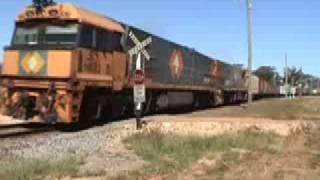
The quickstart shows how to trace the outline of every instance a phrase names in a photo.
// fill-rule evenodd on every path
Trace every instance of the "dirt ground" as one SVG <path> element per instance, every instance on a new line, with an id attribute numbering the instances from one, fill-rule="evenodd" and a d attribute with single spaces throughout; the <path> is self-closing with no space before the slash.
<path id="1" fill-rule="evenodd" d="M 298 120 L 293 121 L 291 120 L 273 120 L 262 118 L 246 118 L 224 117 L 197 117 L 193 115 L 193 117 L 185 116 L 161 116 L 153 117 L 152 120 L 148 121 L 144 131 L 152 131 L 156 129 L 158 131 L 169 134 L 171 133 L 185 135 L 210 136 L 219 135 L 228 132 L 237 132 L 245 130 L 250 129 L 257 131 L 266 132 L 270 132 L 275 133 L 282 136 L 289 136 L 293 134 L 305 131 L 307 129 L 311 129 L 316 127 L 316 121 Z"/>
<path id="2" fill-rule="evenodd" d="M 320 179 L 320 121 L 318 121 L 320 114 L 320 97 L 303 97 L 305 98 L 291 100 L 279 99 L 267 99 L 254 102 L 252 106 L 248 108 L 241 106 L 230 106 L 177 115 L 164 115 L 147 118 L 147 125 L 144 131 L 152 131 L 155 129 L 161 132 L 169 135 L 173 133 L 184 135 L 192 135 L 209 136 L 222 134 L 228 132 L 236 132 L 247 129 L 264 132 L 272 132 L 280 135 L 282 142 L 281 147 L 276 147 L 279 151 L 275 153 L 257 152 L 244 151 L 236 149 L 240 154 L 240 158 L 224 161 L 221 154 L 216 154 L 201 158 L 189 168 L 184 170 L 166 174 L 129 176 L 122 176 L 118 179 L 129 178 L 158 180 L 163 179 L 174 180 L 178 179 L 189 180 L 197 179 L 210 180 L 214 179 L 221 180 L 248 179 L 275 180 L 287 180 L 304 179 L 313 180 Z"/>
<path id="3" fill-rule="evenodd" d="M 320 147 L 318 141 L 320 137 L 319 129 L 315 130 L 317 131 L 294 134 L 290 135 L 289 137 L 284 139 L 284 145 L 280 152 L 276 153 L 250 152 L 244 151 L 240 153 L 240 158 L 236 160 L 226 161 L 222 160 L 221 155 L 218 154 L 212 157 L 205 157 L 196 162 L 192 167 L 181 172 L 172 173 L 164 175 L 158 175 L 151 177 L 146 178 L 148 179 L 156 180 L 163 179 L 176 179 L 191 180 L 196 179 L 211 180 L 215 179 L 220 180 L 244 180 L 242 179 L 251 180 L 257 179 L 264 180 L 292 180 L 299 179 L 315 180 L 320 179 Z"/>
<path id="4" fill-rule="evenodd" d="M 320 179 L 320 142 L 319 144 L 320 135 L 319 128 L 305 130 L 301 131 L 291 132 L 284 137 L 282 137 L 283 143 L 280 147 L 276 147 L 279 151 L 275 153 L 257 152 L 252 152 L 239 149 L 233 150 L 240 153 L 240 158 L 226 161 L 222 159 L 222 154 L 217 154 L 204 157 L 196 162 L 189 168 L 182 171 L 167 174 L 153 175 L 144 177 L 140 179 L 163 180 L 161 179 L 172 180 L 177 179 L 190 180 L 197 179 L 210 180 L 214 179 L 221 180 L 241 180 L 245 179 L 252 180 L 256 179 L 267 180 L 289 180 L 302 179 L 315 180 Z"/>
<path id="5" fill-rule="evenodd" d="M 217 108 L 190 113 L 186 116 L 191 117 L 233 117 L 240 118 L 238 117 L 263 118 L 277 120 L 320 120 L 320 96 L 310 96 L 306 97 L 291 99 L 279 98 L 261 99 L 253 102 L 251 106 L 247 107 L 244 105 L 238 105 L 224 106 Z"/>

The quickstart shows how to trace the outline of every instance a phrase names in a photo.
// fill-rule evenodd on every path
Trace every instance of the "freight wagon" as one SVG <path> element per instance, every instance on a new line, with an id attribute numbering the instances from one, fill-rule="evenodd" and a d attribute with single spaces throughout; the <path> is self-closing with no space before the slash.
<path id="1" fill-rule="evenodd" d="M 23 119 L 35 119 L 50 123 L 71 123 L 94 118 L 111 118 L 125 114 L 132 113 L 134 105 L 133 89 L 135 82 L 135 73 L 138 65 L 143 67 L 143 72 L 145 76 L 146 100 L 143 106 L 144 112 L 156 112 L 162 109 L 190 106 L 197 107 L 213 106 L 225 103 L 246 100 L 246 78 L 243 70 L 219 60 L 204 55 L 191 48 L 179 45 L 137 28 L 67 3 L 60 4 L 49 2 L 31 5 L 20 12 L 15 23 L 15 28 L 11 44 L 5 48 L 2 72 L 1 105 L 2 113 L 8 115 Z"/>
<path id="2" fill-rule="evenodd" d="M 272 82 L 267 81 L 264 79 L 255 75 L 252 75 L 252 90 L 254 98 L 264 97 L 271 96 L 276 96 L 280 95 L 280 87 Z M 246 84 L 248 84 L 247 82 Z"/>

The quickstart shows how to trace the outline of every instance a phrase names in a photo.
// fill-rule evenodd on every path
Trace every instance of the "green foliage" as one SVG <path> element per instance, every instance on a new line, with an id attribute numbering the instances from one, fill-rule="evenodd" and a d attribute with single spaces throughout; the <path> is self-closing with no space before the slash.
<path id="1" fill-rule="evenodd" d="M 267 66 L 262 66 L 258 68 L 254 73 L 256 75 L 262 78 L 267 81 L 272 81 L 278 76 L 279 76 L 277 72 L 276 71 L 275 67 Z"/>
<path id="2" fill-rule="evenodd" d="M 293 85 L 297 85 L 297 83 L 301 81 L 304 75 L 303 70 L 302 72 L 302 68 L 291 67 L 292 68 L 288 68 L 288 80 L 289 84 Z"/>

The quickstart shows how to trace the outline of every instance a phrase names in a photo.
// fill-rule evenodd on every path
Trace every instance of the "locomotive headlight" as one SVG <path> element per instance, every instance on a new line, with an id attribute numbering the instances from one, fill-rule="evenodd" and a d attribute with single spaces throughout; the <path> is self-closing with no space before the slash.
<path id="1" fill-rule="evenodd" d="M 68 17 L 70 17 L 70 13 L 69 12 L 65 12 L 64 11 L 63 16 Z"/>
<path id="2" fill-rule="evenodd" d="M 58 15 L 58 10 L 52 9 L 54 10 L 50 10 L 49 13 L 49 15 L 53 17 L 57 17 Z"/>
<path id="3" fill-rule="evenodd" d="M 31 18 L 36 14 L 32 11 L 27 11 L 25 15 L 27 16 L 25 17 Z"/>

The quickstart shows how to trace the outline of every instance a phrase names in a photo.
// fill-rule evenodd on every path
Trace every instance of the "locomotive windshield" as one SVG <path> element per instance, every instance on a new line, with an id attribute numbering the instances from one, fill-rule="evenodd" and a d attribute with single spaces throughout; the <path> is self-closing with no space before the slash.
<path id="1" fill-rule="evenodd" d="M 12 43 L 12 48 L 30 48 L 34 47 L 39 48 L 39 47 L 58 48 L 70 48 L 79 47 L 98 50 L 103 51 L 111 51 L 115 50 L 120 51 L 122 50 L 121 41 L 121 33 L 112 32 L 101 28 L 88 25 L 84 24 L 70 23 L 60 23 L 56 24 L 42 23 L 21 23 L 16 25 L 16 29 L 14 35 Z"/>
<path id="2" fill-rule="evenodd" d="M 29 46 L 36 45 L 75 45 L 76 43 L 77 36 L 78 32 L 78 24 L 73 23 L 71 24 L 65 24 L 61 25 L 51 24 L 19 24 L 17 25 L 13 40 L 13 45 L 25 45 Z"/>

